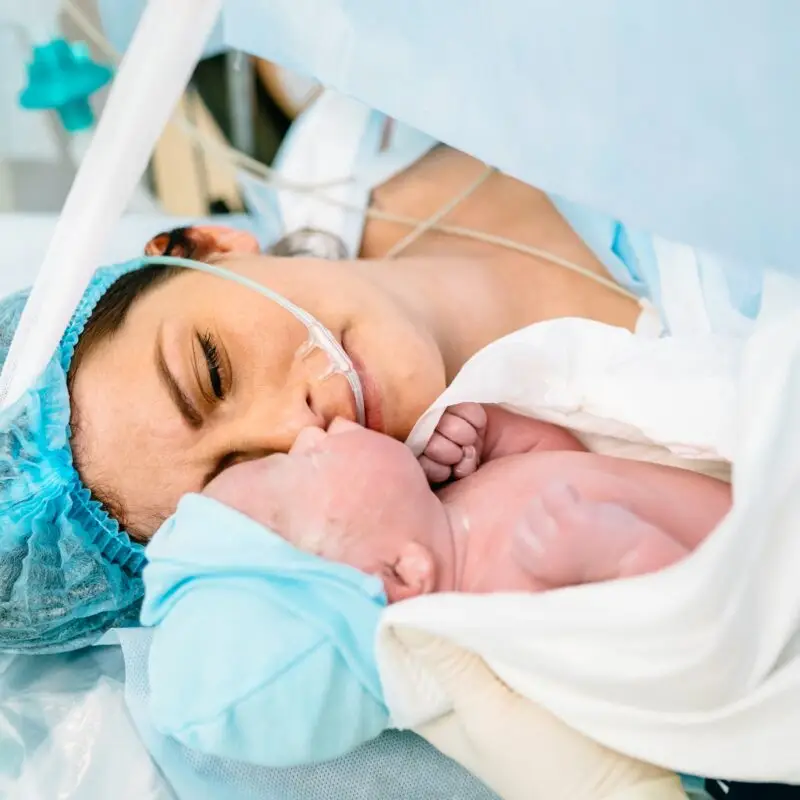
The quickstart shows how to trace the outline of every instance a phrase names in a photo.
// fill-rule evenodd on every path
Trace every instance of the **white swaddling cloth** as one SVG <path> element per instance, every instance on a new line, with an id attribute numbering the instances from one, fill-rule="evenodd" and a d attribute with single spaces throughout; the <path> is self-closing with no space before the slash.
<path id="1" fill-rule="evenodd" d="M 648 340 L 583 320 L 562 320 L 533 327 L 493 344 L 473 359 L 412 433 L 412 446 L 424 443 L 445 406 L 462 401 L 505 402 L 511 407 L 574 429 L 594 451 L 678 464 L 716 473 L 727 457 L 734 461 L 734 509 L 707 541 L 684 562 L 659 573 L 631 580 L 581 586 L 542 594 L 433 595 L 392 606 L 386 611 L 378 639 L 378 655 L 387 701 L 397 726 L 414 727 L 449 710 L 444 694 L 392 634 L 395 627 L 412 627 L 448 638 L 480 654 L 508 685 L 609 747 L 677 771 L 743 780 L 800 782 L 800 763 L 795 746 L 800 732 L 800 579 L 800 327 L 796 323 L 796 285 L 777 275 L 764 308 L 795 307 L 795 314 L 772 313 L 749 340 Z"/>

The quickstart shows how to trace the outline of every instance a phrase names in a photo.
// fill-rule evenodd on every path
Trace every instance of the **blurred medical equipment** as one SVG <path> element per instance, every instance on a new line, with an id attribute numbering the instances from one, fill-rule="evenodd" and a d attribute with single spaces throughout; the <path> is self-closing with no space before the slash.
<path id="1" fill-rule="evenodd" d="M 33 2 L 6 7 L 0 15 L 0 35 L 3 39 L 1 88 L 7 91 L 8 123 L 0 137 L 0 208 L 17 210 L 44 211 L 60 209 L 76 170 L 89 146 L 94 118 L 92 104 L 96 96 L 111 78 L 112 70 L 92 59 L 84 41 L 66 42 L 58 29 L 57 20 L 60 3 L 56 0 L 37 0 Z M 157 203 L 143 185 L 138 185 L 127 203 L 128 210 L 150 212 L 157 211 Z"/>
<path id="2" fill-rule="evenodd" d="M 56 38 L 45 44 L 34 47 L 32 60 L 28 67 L 28 83 L 20 95 L 20 106 L 30 110 L 55 110 L 65 128 L 69 133 L 84 130 L 94 125 L 94 113 L 89 103 L 89 97 L 108 83 L 112 76 L 111 70 L 93 61 L 86 46 L 82 43 L 71 44 L 61 38 Z"/>
<path id="3" fill-rule="evenodd" d="M 231 112 L 231 138 L 233 146 L 240 151 L 250 155 L 254 153 L 252 107 L 255 84 L 253 72 L 249 60 L 240 53 L 233 52 L 226 55 L 226 73 Z"/>

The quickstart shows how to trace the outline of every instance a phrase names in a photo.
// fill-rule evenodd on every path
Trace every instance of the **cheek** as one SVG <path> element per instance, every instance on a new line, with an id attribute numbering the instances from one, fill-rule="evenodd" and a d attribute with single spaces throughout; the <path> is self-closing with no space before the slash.
<path id="1" fill-rule="evenodd" d="M 246 295 L 236 294 L 240 302 L 230 302 L 220 306 L 214 313 L 215 326 L 231 362 L 234 390 L 256 391 L 261 388 L 274 388 L 282 386 L 291 370 L 299 351 L 308 338 L 306 326 L 288 312 L 269 299 L 260 297 L 250 290 L 245 290 Z"/>
<path id="2" fill-rule="evenodd" d="M 339 560 L 357 569 L 366 574 L 384 577 L 384 573 L 387 563 L 376 540 L 362 539 L 351 544 L 344 557 Z"/>
<path id="3" fill-rule="evenodd" d="M 380 574 L 385 561 L 383 550 L 385 534 L 385 526 L 369 501 L 370 494 L 359 492 L 351 487 L 344 498 L 340 497 L 336 502 L 330 504 L 325 527 L 325 538 L 319 555 L 349 565 L 369 574 Z"/>
<path id="4" fill-rule="evenodd" d="M 204 490 L 204 494 L 240 512 L 273 531 L 289 542 L 298 546 L 303 520 L 293 520 L 291 511 L 293 507 L 302 508 L 305 498 L 298 495 L 296 483 L 292 478 L 292 469 L 286 467 L 286 462 L 280 463 L 274 459 L 285 459 L 285 456 L 273 456 L 268 459 L 247 462 L 230 467 L 212 480 Z"/>
<path id="5" fill-rule="evenodd" d="M 353 502 L 353 488 L 343 485 L 340 474 L 335 471 L 319 470 L 305 463 L 299 472 L 290 492 L 286 486 L 281 495 L 281 503 L 285 516 L 286 527 L 280 531 L 288 541 L 300 549 L 333 561 L 352 564 L 354 555 L 353 549 L 361 539 L 363 530 L 368 530 L 369 526 L 365 524 L 363 503 Z"/>
<path id="6" fill-rule="evenodd" d="M 418 419 L 446 388 L 444 365 L 436 344 L 401 319 L 392 324 L 391 320 L 373 320 L 368 329 L 366 325 L 359 339 L 360 354 L 369 371 L 381 390 L 385 432 L 394 439 L 405 440 Z"/>

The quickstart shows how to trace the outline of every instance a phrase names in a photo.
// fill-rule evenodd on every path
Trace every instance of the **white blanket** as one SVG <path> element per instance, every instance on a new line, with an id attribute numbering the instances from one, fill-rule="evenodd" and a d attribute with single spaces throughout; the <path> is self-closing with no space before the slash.
<path id="1" fill-rule="evenodd" d="M 509 686 L 548 708 L 581 731 L 615 749 L 677 771 L 745 780 L 800 782 L 800 646 L 800 330 L 797 316 L 779 306 L 797 309 L 795 287 L 776 281 L 764 301 L 771 311 L 748 341 L 643 339 L 587 321 L 563 320 L 535 326 L 496 343 L 477 355 L 412 433 L 411 445 L 422 446 L 445 406 L 465 400 L 499 403 L 573 429 L 596 451 L 688 466 L 721 475 L 727 458 L 733 461 L 734 510 L 689 559 L 656 575 L 535 595 L 435 595 L 395 605 L 386 611 L 378 641 L 378 655 L 388 703 L 398 727 L 413 727 L 448 710 L 442 693 L 393 635 L 394 627 L 413 627 L 446 637 L 480 654 Z"/>

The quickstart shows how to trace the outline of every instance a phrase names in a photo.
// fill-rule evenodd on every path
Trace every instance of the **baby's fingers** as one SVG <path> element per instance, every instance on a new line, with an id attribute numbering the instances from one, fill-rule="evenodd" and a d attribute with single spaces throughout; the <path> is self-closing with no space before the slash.
<path id="1" fill-rule="evenodd" d="M 445 415 L 459 418 L 465 421 L 480 434 L 486 428 L 488 420 L 486 411 L 482 404 L 471 402 L 465 402 L 449 407 Z"/>
<path id="2" fill-rule="evenodd" d="M 477 469 L 479 465 L 479 458 L 477 450 L 474 446 L 468 446 L 463 449 L 463 456 L 460 462 L 453 467 L 453 476 L 457 479 L 461 479 L 474 473 Z"/>
<path id="3" fill-rule="evenodd" d="M 454 412 L 451 408 L 442 417 L 436 429 L 439 434 L 457 445 L 464 447 L 477 444 L 479 437 L 479 431 L 471 420 Z M 455 406 L 454 410 L 460 410 L 462 406 Z M 473 406 L 476 404 L 462 404 L 465 406 Z M 477 406 L 482 412 L 484 410 L 479 406 Z"/>
<path id="4" fill-rule="evenodd" d="M 436 462 L 432 460 L 425 455 L 421 455 L 418 460 L 430 484 L 446 483 L 451 475 L 451 467 Z"/>
<path id="5" fill-rule="evenodd" d="M 450 467 L 460 462 L 463 456 L 463 447 L 444 436 L 437 428 L 424 450 L 424 455 L 434 462 Z"/>

